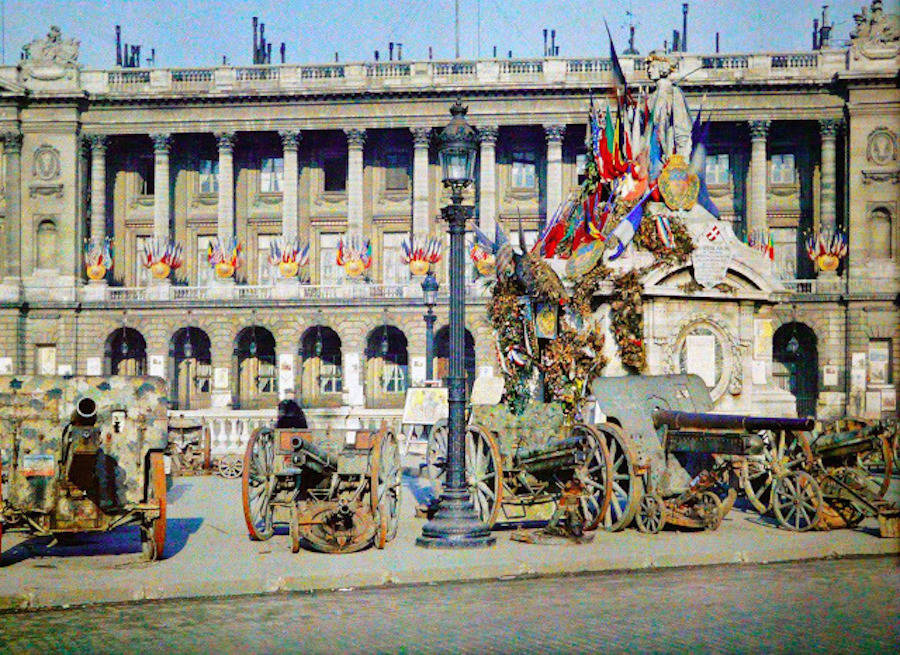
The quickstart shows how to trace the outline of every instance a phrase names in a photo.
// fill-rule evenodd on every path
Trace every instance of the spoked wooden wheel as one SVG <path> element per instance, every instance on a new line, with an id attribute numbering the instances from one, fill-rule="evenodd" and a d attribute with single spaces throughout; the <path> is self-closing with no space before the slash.
<path id="1" fill-rule="evenodd" d="M 746 456 L 741 463 L 741 484 L 748 499 L 758 512 L 765 514 L 772 506 L 772 484 L 779 476 L 795 470 L 807 468 L 813 464 L 813 456 L 805 433 L 782 430 L 778 432 L 766 431 L 763 435 L 764 451 L 759 455 Z"/>
<path id="2" fill-rule="evenodd" d="M 772 492 L 774 513 L 777 519 L 782 526 L 790 530 L 801 532 L 807 531 L 817 525 L 821 517 L 823 501 L 821 490 L 815 479 L 809 474 L 804 471 L 793 471 L 778 477 L 774 483 Z"/>
<path id="3" fill-rule="evenodd" d="M 496 522 L 502 502 L 502 469 L 499 448 L 496 442 L 490 434 L 478 426 L 469 426 L 466 431 L 465 442 L 465 469 L 466 481 L 473 500 L 475 510 L 481 520 L 490 527 Z"/>
<path id="4" fill-rule="evenodd" d="M 643 485 L 639 477 L 635 474 L 633 459 L 624 434 L 619 427 L 611 423 L 604 423 L 594 426 L 607 448 L 611 471 L 611 489 L 610 502 L 601 522 L 605 530 L 616 531 L 625 528 L 632 521 L 643 491 Z"/>
<path id="5" fill-rule="evenodd" d="M 158 503 L 159 511 L 158 517 L 144 521 L 141 527 L 141 535 L 142 553 L 145 559 L 152 561 L 162 558 L 164 553 L 166 530 L 166 511 L 167 507 L 166 492 L 166 482 L 164 461 L 162 452 L 151 452 L 149 456 L 147 476 L 147 486 L 146 495 L 148 504 Z"/>
<path id="6" fill-rule="evenodd" d="M 585 487 L 586 493 L 581 496 L 581 508 L 584 519 L 583 530 L 595 530 L 609 510 L 612 493 L 612 466 L 605 440 L 600 433 L 591 426 L 577 423 L 572 430 L 572 437 L 582 439 L 586 461 L 576 469 L 576 476 Z"/>
<path id="7" fill-rule="evenodd" d="M 694 506 L 695 511 L 699 517 L 704 529 L 714 531 L 720 527 L 723 518 L 722 511 L 722 503 L 720 498 L 712 491 L 703 491 Z"/>
<path id="8" fill-rule="evenodd" d="M 217 470 L 220 476 L 229 479 L 234 479 L 242 476 L 243 471 L 244 461 L 240 455 L 234 454 L 228 454 L 221 457 L 218 461 L 217 466 Z"/>
<path id="9" fill-rule="evenodd" d="M 401 499 L 401 465 L 398 441 L 395 435 L 389 431 L 384 431 L 377 436 L 371 452 L 370 467 L 370 498 L 371 512 L 378 522 L 374 542 L 376 547 L 381 549 L 396 536 L 399 523 L 399 511 Z"/>
<path id="10" fill-rule="evenodd" d="M 639 531 L 648 534 L 656 534 L 662 530 L 666 522 L 664 499 L 655 492 L 643 494 L 639 502 L 634 518 Z"/>
<path id="11" fill-rule="evenodd" d="M 375 521 L 367 506 L 355 504 L 348 507 L 353 519 L 346 525 L 335 517 L 340 507 L 340 503 L 336 501 L 317 502 L 299 513 L 299 531 L 300 541 L 306 547 L 319 552 L 336 554 L 357 552 L 369 546 L 378 531 Z"/>
<path id="12" fill-rule="evenodd" d="M 274 508 L 272 501 L 275 494 L 276 478 L 274 471 L 275 443 L 273 430 L 267 428 L 259 428 L 251 434 L 244 457 L 242 477 L 242 499 L 245 520 L 250 538 L 261 541 L 271 538 L 274 532 Z"/>
<path id="13" fill-rule="evenodd" d="M 448 430 L 447 423 L 442 421 L 432 426 L 427 440 L 426 457 L 426 472 L 428 477 L 435 485 L 435 493 L 439 494 L 442 486 L 445 482 L 446 478 L 446 465 Z"/>

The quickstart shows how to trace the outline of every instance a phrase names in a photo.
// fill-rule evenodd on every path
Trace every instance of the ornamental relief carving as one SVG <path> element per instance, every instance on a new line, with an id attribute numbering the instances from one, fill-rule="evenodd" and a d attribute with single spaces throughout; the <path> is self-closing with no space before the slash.
<path id="1" fill-rule="evenodd" d="M 891 130 L 885 127 L 881 126 L 872 131 L 869 135 L 866 151 L 866 157 L 869 162 L 879 166 L 886 166 L 897 160 L 897 137 Z"/>
<path id="2" fill-rule="evenodd" d="M 32 161 L 32 175 L 36 178 L 43 181 L 50 181 L 60 177 L 61 168 L 59 151 L 51 145 L 44 144 L 35 149 Z"/>
<path id="3" fill-rule="evenodd" d="M 716 402 L 726 391 L 732 395 L 740 395 L 743 387 L 742 350 L 746 349 L 734 335 L 728 325 L 708 315 L 701 313 L 691 313 L 681 320 L 676 329 L 668 338 L 663 338 L 661 344 L 665 353 L 664 365 L 667 372 L 674 373 L 686 373 L 685 367 L 682 366 L 681 355 L 688 335 L 696 333 L 712 334 L 716 341 L 715 351 L 716 383 L 710 390 L 710 397 Z"/>

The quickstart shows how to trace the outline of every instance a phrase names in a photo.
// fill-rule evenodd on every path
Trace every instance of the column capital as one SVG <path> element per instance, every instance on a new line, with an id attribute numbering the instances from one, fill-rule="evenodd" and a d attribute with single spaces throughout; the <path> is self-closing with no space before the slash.
<path id="1" fill-rule="evenodd" d="M 216 132 L 214 135 L 216 139 L 218 148 L 220 152 L 224 150 L 230 152 L 233 150 L 235 138 L 235 132 Z"/>
<path id="2" fill-rule="evenodd" d="M 92 153 L 97 155 L 104 154 L 108 148 L 109 138 L 107 135 L 91 134 L 85 134 L 83 138 L 85 143 L 90 149 Z"/>
<path id="3" fill-rule="evenodd" d="M 819 121 L 821 138 L 826 139 L 834 139 L 840 130 L 842 123 L 841 119 L 820 119 Z"/>
<path id="4" fill-rule="evenodd" d="M 481 144 L 495 145 L 498 137 L 498 126 L 482 126 L 477 128 L 478 137 Z"/>
<path id="5" fill-rule="evenodd" d="M 302 134 L 300 130 L 280 130 L 278 133 L 281 139 L 283 148 L 285 150 L 297 150 L 302 139 Z"/>
<path id="6" fill-rule="evenodd" d="M 766 120 L 754 120 L 749 122 L 749 125 L 751 140 L 765 140 L 767 136 L 772 121 Z"/>
<path id="7" fill-rule="evenodd" d="M 153 143 L 154 152 L 158 154 L 168 154 L 172 143 L 172 135 L 168 133 L 157 133 L 149 135 Z"/>
<path id="8" fill-rule="evenodd" d="M 413 138 L 414 147 L 425 147 L 429 146 L 432 128 L 428 127 L 411 127 L 410 130 L 412 134 Z"/>
<path id="9" fill-rule="evenodd" d="M 23 136 L 20 132 L 10 131 L 0 133 L 0 137 L 4 144 L 4 149 L 6 153 L 20 153 L 22 146 Z"/>
<path id="10" fill-rule="evenodd" d="M 350 128 L 344 130 L 347 139 L 348 147 L 353 148 L 363 148 L 366 138 L 366 130 L 361 128 Z"/>
<path id="11" fill-rule="evenodd" d="M 566 129 L 566 125 L 558 124 L 549 124 L 544 126 L 544 130 L 547 142 L 550 143 L 561 143 L 565 134 Z"/>

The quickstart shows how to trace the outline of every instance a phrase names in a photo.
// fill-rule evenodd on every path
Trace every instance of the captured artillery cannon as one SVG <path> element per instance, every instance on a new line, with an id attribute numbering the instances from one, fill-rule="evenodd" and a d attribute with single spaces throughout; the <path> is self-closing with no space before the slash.
<path id="1" fill-rule="evenodd" d="M 712 467 L 721 471 L 724 460 L 737 457 L 742 464 L 746 464 L 746 458 L 761 456 L 767 444 L 758 432 L 764 431 L 780 434 L 811 430 L 815 421 L 810 418 L 778 418 L 656 410 L 653 414 L 654 425 L 660 430 L 664 450 L 668 453 L 686 453 L 715 455 L 720 462 Z M 803 494 L 812 490 L 802 471 L 776 470 L 784 462 L 776 456 L 769 465 L 775 469 L 776 498 L 793 502 L 797 493 Z M 667 504 L 671 522 L 682 525 L 691 525 L 693 517 L 687 516 L 688 521 L 678 521 L 686 513 L 678 509 L 685 507 L 684 503 L 692 498 L 691 493 L 683 493 Z M 801 520 L 801 514 L 788 512 L 784 502 L 775 502 L 774 509 L 778 520 L 785 525 L 792 519 Z M 692 480 L 690 492 L 696 495 L 697 489 L 715 485 L 715 475 L 701 475 Z M 637 517 L 639 529 L 645 516 L 643 508 L 646 503 L 656 504 L 657 501 L 643 501 Z M 699 522 L 704 527 L 713 527 L 700 511 Z M 815 512 L 815 507 L 810 503 L 808 507 L 801 504 L 804 511 Z M 715 504 L 709 491 L 703 491 L 711 505 Z M 732 488 L 728 498 L 732 504 L 736 495 Z"/>
<path id="2" fill-rule="evenodd" d="M 566 425 L 560 404 L 533 403 L 522 416 L 515 416 L 499 403 L 499 396 L 495 395 L 490 404 L 473 404 L 465 436 L 466 478 L 477 514 L 487 525 L 536 520 L 533 509 L 550 508 L 568 532 L 577 536 L 598 526 L 609 506 L 612 483 L 609 454 L 602 436 L 594 427 L 581 423 Z M 427 475 L 434 483 L 441 484 L 446 474 L 447 424 L 439 424 L 430 432 L 426 454 Z M 547 521 L 551 512 L 545 512 L 538 520 Z"/>
<path id="3" fill-rule="evenodd" d="M 248 442 L 243 462 L 242 493 L 244 515 L 250 539 L 267 540 L 273 536 L 276 523 L 289 523 L 292 552 L 298 552 L 301 546 L 325 553 L 350 553 L 374 545 L 381 549 L 396 535 L 399 519 L 401 472 L 399 448 L 395 435 L 384 424 L 376 434 L 366 431 L 325 431 L 265 427 L 254 431 Z"/>
<path id="4" fill-rule="evenodd" d="M 0 381 L 0 451 L 2 455 L 3 483 L 0 487 L 0 536 L 4 527 L 20 528 L 40 536 L 106 531 L 128 524 L 140 524 L 143 556 L 152 561 L 163 555 L 166 529 L 166 485 L 163 456 L 167 444 L 166 385 L 160 378 L 139 377 L 1 376 Z"/>
<path id="5" fill-rule="evenodd" d="M 854 527 L 867 517 L 877 517 L 882 537 L 897 537 L 900 512 L 897 506 L 884 500 L 884 496 L 888 489 L 894 464 L 892 441 L 897 436 L 898 426 L 896 419 L 869 423 L 850 419 L 843 419 L 828 426 L 811 440 L 810 449 L 815 461 L 810 471 L 818 484 L 824 504 L 821 527 L 826 528 Z M 880 483 L 870 475 L 865 463 L 872 454 L 880 458 L 883 478 Z"/>

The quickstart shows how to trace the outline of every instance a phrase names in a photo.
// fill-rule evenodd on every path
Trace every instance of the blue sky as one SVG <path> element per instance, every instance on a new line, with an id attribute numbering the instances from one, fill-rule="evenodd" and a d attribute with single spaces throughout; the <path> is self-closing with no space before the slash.
<path id="1" fill-rule="evenodd" d="M 18 60 L 21 46 L 47 33 L 50 24 L 60 25 L 64 36 L 81 40 L 81 61 L 86 68 L 111 68 L 114 64 L 114 25 L 121 24 L 124 42 L 142 45 L 142 59 L 155 47 L 158 67 L 215 66 L 227 55 L 230 64 L 251 64 L 252 37 L 251 16 L 258 16 L 266 25 L 266 37 L 273 45 L 273 64 L 281 41 L 287 44 L 287 63 L 325 63 L 333 60 L 336 50 L 342 62 L 371 60 L 377 48 L 387 60 L 388 41 L 403 42 L 403 59 L 426 59 L 431 45 L 436 60 L 454 58 L 454 0 L 390 0 L 371 2 L 349 0 L 255 1 L 235 0 L 0 0 L 3 8 L 3 60 L 8 66 Z M 561 57 L 606 56 L 609 48 L 602 19 L 607 19 L 620 52 L 625 49 L 627 38 L 627 10 L 632 9 L 637 27 L 636 46 L 643 54 L 672 38 L 672 29 L 681 29 L 681 1 L 577 0 L 460 0 L 460 57 L 473 58 L 490 56 L 496 44 L 499 56 L 540 57 L 543 52 L 542 28 L 555 29 Z M 810 50 L 812 19 L 821 15 L 821 0 L 694 0 L 690 2 L 688 48 L 692 52 L 714 52 L 715 32 L 720 31 L 721 52 L 734 52 Z M 836 40 L 846 39 L 853 24 L 851 15 L 869 0 L 836 1 L 828 2 Z"/>

